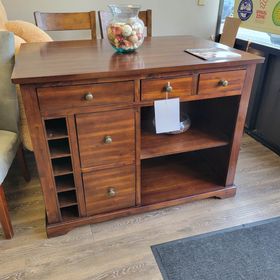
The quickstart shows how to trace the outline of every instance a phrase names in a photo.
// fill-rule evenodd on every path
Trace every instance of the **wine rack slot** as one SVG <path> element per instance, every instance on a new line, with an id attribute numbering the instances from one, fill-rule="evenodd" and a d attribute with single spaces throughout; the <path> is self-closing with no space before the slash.
<path id="1" fill-rule="evenodd" d="M 67 129 L 66 120 L 65 118 L 58 118 L 60 119 L 55 119 L 45 120 L 45 124 L 47 137 L 49 139 L 59 139 L 68 137 Z"/>
<path id="2" fill-rule="evenodd" d="M 69 143 L 68 139 L 58 139 L 56 140 L 49 140 L 49 146 L 51 158 L 58 158 L 68 156 L 72 155 L 70 153 Z"/>
<path id="3" fill-rule="evenodd" d="M 75 187 L 73 174 L 67 174 L 69 175 L 64 175 L 55 177 L 56 188 L 58 193 L 73 190 L 75 190 Z"/>
<path id="4" fill-rule="evenodd" d="M 53 168 L 54 176 L 56 176 L 68 174 L 73 172 L 72 169 L 71 157 L 66 157 L 64 158 L 52 159 L 52 164 Z"/>
<path id="5" fill-rule="evenodd" d="M 47 138 L 50 157 L 52 165 L 54 180 L 56 188 L 58 208 L 60 209 L 61 220 L 64 221 L 77 218 L 79 217 L 79 210 L 76 190 L 73 170 L 72 161 L 72 156 L 70 147 L 69 142 L 69 138 L 66 118 L 57 118 L 55 119 L 48 119 L 44 121 L 45 123 L 46 134 Z"/>
<path id="6" fill-rule="evenodd" d="M 77 204 L 76 195 L 75 191 L 67 191 L 69 192 L 58 193 L 58 199 L 60 207 L 61 208 L 69 207 L 70 206 L 75 205 Z"/>
<path id="7" fill-rule="evenodd" d="M 61 216 L 63 221 L 71 220 L 77 218 L 78 216 L 78 207 L 77 205 L 73 205 L 73 206 L 66 207 L 61 209 Z"/>

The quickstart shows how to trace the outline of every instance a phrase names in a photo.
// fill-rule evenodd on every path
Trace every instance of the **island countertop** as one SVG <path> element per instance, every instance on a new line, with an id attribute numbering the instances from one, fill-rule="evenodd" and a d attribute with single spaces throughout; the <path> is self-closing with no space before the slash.
<path id="1" fill-rule="evenodd" d="M 241 51 L 235 50 L 214 42 L 191 36 L 166 36 L 162 37 L 154 37 L 146 38 L 143 44 L 136 52 L 129 54 L 119 54 L 115 52 L 106 39 L 100 40 L 62 41 L 43 43 L 34 43 L 22 44 L 16 62 L 12 77 L 13 83 L 26 84 L 30 84 L 46 82 L 58 82 L 62 79 L 65 81 L 94 79 L 115 77 L 116 73 L 120 77 L 130 75 L 140 75 L 150 73 L 154 73 L 178 71 L 193 71 L 197 69 L 205 69 L 221 67 L 227 67 L 260 63 L 265 60 L 261 57 Z M 204 61 L 183 51 L 188 48 L 211 48 L 214 47 L 221 47 L 234 52 L 241 54 L 241 57 L 223 60 L 211 61 Z"/>

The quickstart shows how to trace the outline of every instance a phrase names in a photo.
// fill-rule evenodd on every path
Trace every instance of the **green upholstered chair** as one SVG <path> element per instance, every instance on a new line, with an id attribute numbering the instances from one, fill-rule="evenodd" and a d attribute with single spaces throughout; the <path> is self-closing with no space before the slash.
<path id="1" fill-rule="evenodd" d="M 19 114 L 17 96 L 15 86 L 12 84 L 11 79 L 12 70 L 14 65 L 14 38 L 13 33 L 5 31 L 0 31 L 0 220 L 5 238 L 12 238 L 13 234 L 13 230 L 10 219 L 6 201 L 2 184 L 6 176 L 15 157 L 17 156 L 26 181 L 30 179 L 23 153 L 22 146 L 19 136 L 18 131 Z"/>

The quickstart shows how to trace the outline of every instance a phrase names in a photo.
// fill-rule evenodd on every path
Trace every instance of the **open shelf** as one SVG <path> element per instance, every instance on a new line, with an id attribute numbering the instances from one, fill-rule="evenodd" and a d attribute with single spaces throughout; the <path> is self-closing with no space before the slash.
<path id="1" fill-rule="evenodd" d="M 64 192 L 71 190 L 75 190 L 75 186 L 74 181 L 73 174 L 67 174 L 69 175 L 64 175 L 55 177 L 56 187 L 57 193 Z"/>
<path id="2" fill-rule="evenodd" d="M 161 156 L 193 151 L 210 148 L 224 146 L 229 144 L 228 140 L 226 136 L 216 132 L 210 132 L 204 131 L 200 129 L 191 127 L 189 130 L 183 133 L 175 135 L 163 134 L 156 134 L 155 132 L 147 130 L 142 130 L 141 143 L 141 159 L 146 159 Z"/>
<path id="3" fill-rule="evenodd" d="M 58 197 L 60 208 L 68 207 L 77 204 L 76 195 L 75 191 L 67 191 L 69 192 L 58 193 Z"/>
<path id="4" fill-rule="evenodd" d="M 72 170 L 71 157 L 64 157 L 66 158 L 62 158 L 52 159 L 52 163 L 53 167 L 54 176 L 58 176 L 68 174 L 73 172 Z"/>
<path id="5" fill-rule="evenodd" d="M 53 119 L 45 120 L 45 125 L 46 129 L 47 139 L 56 139 L 67 138 L 68 136 L 67 131 L 67 127 L 65 118 L 61 118 L 57 119 Z"/>
<path id="6" fill-rule="evenodd" d="M 223 98 L 185 102 L 180 102 L 180 112 L 181 116 L 188 115 L 191 121 L 191 126 L 186 132 L 174 135 L 168 134 L 156 134 L 154 124 L 154 108 L 153 106 L 141 108 L 141 160 L 146 159 L 163 156 L 201 150 L 226 146 L 231 143 L 235 126 L 234 127 L 237 115 L 237 110 L 241 96 L 232 96 Z"/>
<path id="7" fill-rule="evenodd" d="M 206 162 L 199 154 L 199 152 L 192 152 L 194 153 L 181 154 L 174 156 L 168 156 L 145 160 L 142 161 L 142 171 L 141 175 L 142 185 L 142 204 L 147 205 L 185 197 L 196 195 L 218 190 L 223 188 L 221 178 L 218 177 L 211 165 Z"/>
<path id="8" fill-rule="evenodd" d="M 72 206 L 66 207 L 61 209 L 61 217 L 63 221 L 73 220 L 74 219 L 79 217 L 79 213 L 77 204 Z"/>
<path id="9" fill-rule="evenodd" d="M 48 141 L 49 145 L 49 147 L 51 158 L 58 158 L 63 157 L 70 156 L 70 151 L 68 139 L 58 139 L 56 140 L 50 140 Z"/>

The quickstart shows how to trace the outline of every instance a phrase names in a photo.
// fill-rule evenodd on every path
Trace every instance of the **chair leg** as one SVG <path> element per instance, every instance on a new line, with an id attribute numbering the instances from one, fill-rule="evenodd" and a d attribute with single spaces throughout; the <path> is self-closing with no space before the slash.
<path id="1" fill-rule="evenodd" d="M 4 191 L 2 186 L 0 184 L 0 220 L 4 234 L 5 238 L 7 239 L 11 239 L 13 236 L 13 230 L 9 214 L 8 210 L 5 196 Z"/>
<path id="2" fill-rule="evenodd" d="M 24 178 L 26 182 L 29 182 L 30 180 L 30 174 L 27 165 L 26 160 L 24 154 L 22 142 L 19 146 L 16 157 L 17 157 L 17 160 L 20 166 L 21 171 Z"/>

